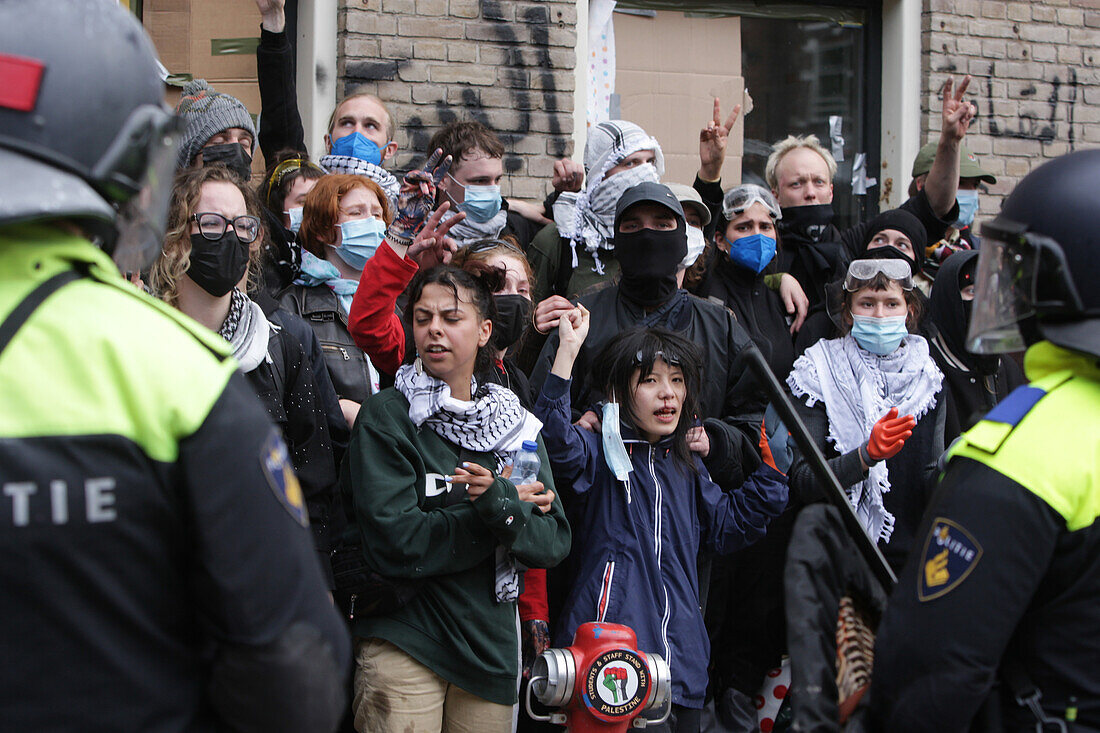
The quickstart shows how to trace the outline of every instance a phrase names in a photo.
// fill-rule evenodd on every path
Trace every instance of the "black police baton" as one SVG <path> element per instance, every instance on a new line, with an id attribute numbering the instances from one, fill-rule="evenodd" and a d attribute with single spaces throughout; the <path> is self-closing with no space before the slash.
<path id="1" fill-rule="evenodd" d="M 869 566 L 885 589 L 889 591 L 897 582 L 896 577 L 875 543 L 868 535 L 848 499 L 845 491 L 830 468 L 821 450 L 811 438 L 805 426 L 756 345 L 751 343 L 737 355 L 745 359 L 750 369 L 763 386 L 765 392 L 801 451 L 808 460 L 817 479 L 825 489 L 825 494 L 830 503 L 839 510 L 843 523 Z"/>

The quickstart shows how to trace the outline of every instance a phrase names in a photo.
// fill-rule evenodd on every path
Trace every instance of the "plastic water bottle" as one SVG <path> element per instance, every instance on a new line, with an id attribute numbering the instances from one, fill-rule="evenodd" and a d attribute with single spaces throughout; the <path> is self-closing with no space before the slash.
<path id="1" fill-rule="evenodd" d="M 540 460 L 537 451 L 538 447 L 536 441 L 524 441 L 521 450 L 516 453 L 512 461 L 513 469 L 510 479 L 513 484 L 517 486 L 534 483 L 537 479 L 540 464 Z"/>

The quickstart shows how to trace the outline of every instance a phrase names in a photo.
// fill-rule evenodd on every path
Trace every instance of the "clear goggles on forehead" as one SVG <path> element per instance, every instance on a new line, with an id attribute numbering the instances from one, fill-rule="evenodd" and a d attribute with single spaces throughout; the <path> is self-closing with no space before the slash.
<path id="1" fill-rule="evenodd" d="M 1017 323 L 1041 312 L 1045 316 L 1078 316 L 1086 310 L 1073 281 L 1061 247 L 1055 240 L 1039 234 L 1026 231 L 1026 227 L 1007 220 L 998 219 L 983 225 L 976 276 L 976 290 L 967 340 L 967 348 L 976 353 L 1001 353 L 1022 350 L 1026 345 Z"/>
<path id="2" fill-rule="evenodd" d="M 857 259 L 850 263 L 844 283 L 844 289 L 849 292 L 855 292 L 880 273 L 890 280 L 895 281 L 906 291 L 913 290 L 913 284 L 911 266 L 907 261 L 898 259 Z"/>
<path id="3" fill-rule="evenodd" d="M 765 207 L 773 220 L 778 220 L 782 218 L 779 204 L 769 190 L 754 184 L 744 184 L 731 189 L 724 195 L 722 209 L 723 215 L 727 220 L 731 220 L 740 215 L 754 203 L 760 203 Z"/>

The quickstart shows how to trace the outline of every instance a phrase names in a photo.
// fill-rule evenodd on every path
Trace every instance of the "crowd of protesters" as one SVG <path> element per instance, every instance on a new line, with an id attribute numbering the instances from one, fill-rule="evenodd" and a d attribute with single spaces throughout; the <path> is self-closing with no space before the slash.
<path id="1" fill-rule="evenodd" d="M 284 440 L 298 480 L 323 575 L 354 643 L 344 727 L 361 731 L 500 731 L 545 729 L 516 704 L 535 657 L 552 646 L 567 647 L 580 623 L 624 623 L 670 664 L 672 716 L 653 730 L 759 730 L 757 697 L 787 658 L 782 563 L 800 511 L 825 501 L 826 487 L 791 439 L 747 354 L 758 349 L 835 474 L 862 525 L 893 569 L 900 570 L 914 547 L 944 448 L 1024 379 L 1012 359 L 973 355 L 965 347 L 979 241 L 971 232 L 978 180 L 992 181 L 962 144 L 975 110 L 963 97 L 969 79 L 944 88 L 939 138 L 918 155 L 909 199 L 900 207 L 841 231 L 831 208 L 836 161 L 812 134 L 776 142 L 761 186 L 718 178 L 737 108 L 723 121 L 718 99 L 699 135 L 700 169 L 694 181 L 666 181 L 661 142 L 630 121 L 602 122 L 588 131 L 583 165 L 558 160 L 549 198 L 534 205 L 501 197 L 505 146 L 487 122 L 450 121 L 419 151 L 421 166 L 405 173 L 388 170 L 400 122 L 375 95 L 352 92 L 333 108 L 323 150 L 307 151 L 293 83 L 293 59 L 279 4 L 262 2 L 263 30 L 257 57 L 262 108 L 258 130 L 243 103 L 197 79 L 186 85 L 177 108 L 183 130 L 163 252 L 134 283 L 222 337 Z M 512 461 L 531 442 L 542 462 L 536 478 L 511 482 Z M 250 174 L 257 147 L 269 165 L 261 179 Z"/>

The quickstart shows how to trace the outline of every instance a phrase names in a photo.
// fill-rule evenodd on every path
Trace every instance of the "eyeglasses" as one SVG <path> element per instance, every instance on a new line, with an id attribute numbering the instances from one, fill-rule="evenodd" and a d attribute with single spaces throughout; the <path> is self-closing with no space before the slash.
<path id="1" fill-rule="evenodd" d="M 867 281 L 872 279 L 880 273 L 889 279 L 898 282 L 903 290 L 913 290 L 912 272 L 910 264 L 906 261 L 898 259 L 857 259 L 850 262 L 844 284 L 844 288 L 849 292 L 855 292 Z"/>
<path id="2" fill-rule="evenodd" d="M 257 239 L 261 230 L 260 221 L 258 217 L 247 215 L 237 217 L 231 220 L 217 213 L 208 212 L 193 214 L 191 220 L 197 222 L 200 232 L 205 239 L 215 241 L 223 237 L 231 222 L 238 239 L 243 243 L 251 243 Z"/>
<path id="3" fill-rule="evenodd" d="M 471 254 L 477 254 L 499 248 L 504 248 L 526 259 L 526 254 L 518 247 L 507 240 L 499 239 L 484 239 L 471 244 L 466 247 L 467 252 Z"/>

